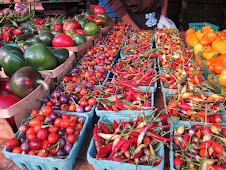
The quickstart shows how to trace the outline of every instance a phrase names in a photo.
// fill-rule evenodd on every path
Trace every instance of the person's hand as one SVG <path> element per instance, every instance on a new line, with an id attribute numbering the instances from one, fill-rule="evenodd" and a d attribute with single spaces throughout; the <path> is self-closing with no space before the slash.
<path id="1" fill-rule="evenodd" d="M 157 25 L 157 28 L 161 28 L 160 29 L 164 27 L 170 28 L 177 29 L 177 28 L 173 21 L 167 18 L 162 15 L 161 14 L 160 19 Z"/>

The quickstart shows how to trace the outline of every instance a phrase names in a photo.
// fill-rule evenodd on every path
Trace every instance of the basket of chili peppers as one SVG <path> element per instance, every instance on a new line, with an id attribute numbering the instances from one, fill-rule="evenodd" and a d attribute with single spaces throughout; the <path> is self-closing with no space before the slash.
<path id="1" fill-rule="evenodd" d="M 182 44 L 183 42 L 179 36 L 179 30 L 170 28 L 165 28 L 161 29 L 156 29 L 155 32 L 155 44 L 157 49 L 161 48 L 164 44 L 166 44 L 170 42 L 174 42 L 178 44 Z"/>
<path id="2" fill-rule="evenodd" d="M 82 85 L 76 84 L 78 85 L 68 84 L 63 84 L 62 86 L 58 86 L 54 92 L 48 97 L 44 99 L 44 104 L 43 106 L 47 105 L 52 107 L 54 110 L 59 111 L 67 111 L 75 113 L 83 113 L 84 115 L 88 115 L 88 128 L 90 128 L 91 127 L 94 114 L 94 111 L 96 103 L 97 102 L 95 97 L 92 97 L 99 94 L 98 92 L 93 90 L 93 84 L 91 83 L 87 83 L 86 85 Z"/>
<path id="3" fill-rule="evenodd" d="M 125 116 L 108 116 L 106 115 L 100 118 L 98 125 L 95 126 L 93 133 L 93 137 L 89 146 L 87 154 L 87 158 L 89 163 L 93 165 L 97 169 L 139 169 L 154 169 L 159 170 L 163 169 L 164 165 L 164 143 L 172 140 L 164 137 L 164 135 L 168 133 L 162 134 L 162 129 L 168 128 L 172 125 L 162 125 L 161 121 L 166 118 L 165 115 L 153 118 L 154 114 L 150 117 L 140 114 L 142 115 L 123 117 Z"/>
<path id="4" fill-rule="evenodd" d="M 174 170 L 175 169 L 179 170 L 184 169 L 199 169 L 226 170 L 226 155 L 225 151 L 226 147 L 226 128 L 216 123 L 210 124 L 207 126 L 205 123 L 204 125 L 200 124 L 185 122 L 179 122 L 170 127 L 171 131 L 171 138 L 174 140 L 170 144 L 170 169 Z"/>
<path id="5" fill-rule="evenodd" d="M 154 108 L 154 94 L 153 92 L 149 92 L 147 88 L 145 87 L 141 87 L 137 88 L 123 85 L 122 86 L 116 85 L 112 82 L 106 82 L 105 81 L 106 85 L 103 89 L 98 89 L 100 94 L 97 99 L 98 103 L 96 106 L 95 111 L 97 116 L 102 116 L 106 114 L 121 115 L 131 114 L 131 115 L 140 113 L 141 111 L 145 113 L 147 113 L 151 112 Z"/>
<path id="6" fill-rule="evenodd" d="M 185 87 L 179 92 L 181 93 L 176 93 L 170 92 L 163 94 L 164 101 L 166 113 L 170 113 L 172 116 L 172 118 L 175 117 L 181 121 L 203 122 L 205 121 L 205 116 L 207 116 L 207 122 L 210 123 L 222 123 L 226 121 L 226 117 L 225 110 L 224 106 L 225 98 L 217 94 L 216 94 L 209 92 L 203 93 L 205 92 L 196 92 L 188 91 Z"/>
<path id="7" fill-rule="evenodd" d="M 41 113 L 36 109 L 33 110 L 29 121 L 22 125 L 20 127 L 14 138 L 9 139 L 6 143 L 6 146 L 3 151 L 4 155 L 9 159 L 12 159 L 16 165 L 20 168 L 25 169 L 37 169 L 48 170 L 52 169 L 65 170 L 73 169 L 73 165 L 77 156 L 85 136 L 88 119 L 88 115 L 84 115 L 80 113 L 71 113 L 63 111 L 59 112 L 54 111 L 50 108 L 42 108 Z M 43 116 L 44 121 L 39 120 Z"/>
<path id="8" fill-rule="evenodd" d="M 188 89 L 193 90 L 195 89 L 203 91 L 215 91 L 215 88 L 210 84 L 208 80 L 204 80 L 206 79 L 202 76 L 203 71 L 199 70 L 198 66 L 194 65 L 193 62 L 188 62 L 186 67 L 180 65 L 175 68 L 170 68 L 167 72 L 161 71 L 160 72 L 159 76 L 161 87 L 162 92 L 165 93 L 169 91 L 175 91 L 175 92 L 179 90 L 183 87 L 186 86 Z"/>
<path id="9" fill-rule="evenodd" d="M 155 71 L 156 67 L 156 63 L 155 59 L 150 56 L 148 59 L 137 57 L 139 56 L 129 56 L 131 57 L 127 57 L 118 60 L 118 63 L 116 63 L 111 72 L 116 76 L 113 80 L 113 84 L 117 85 L 122 83 L 125 84 L 126 82 L 126 86 L 133 87 L 138 87 L 136 86 L 142 87 L 147 86 L 145 87 L 150 87 L 149 90 L 153 92 L 155 92 L 157 87 L 157 72 Z"/>

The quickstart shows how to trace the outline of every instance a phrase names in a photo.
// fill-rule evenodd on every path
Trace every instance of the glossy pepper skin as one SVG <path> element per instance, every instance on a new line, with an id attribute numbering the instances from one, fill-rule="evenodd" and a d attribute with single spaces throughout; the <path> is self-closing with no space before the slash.
<path id="1" fill-rule="evenodd" d="M 26 61 L 23 56 L 23 55 L 16 51 L 11 51 L 4 57 L 3 62 L 3 66 L 5 74 L 10 77 L 19 69 L 23 67 L 28 65 Z"/>
<path id="2" fill-rule="evenodd" d="M 26 97 L 29 94 L 37 87 L 40 85 L 37 82 L 37 80 L 43 80 L 43 79 L 40 73 L 36 70 L 30 66 L 25 66 L 27 67 L 23 67 L 16 71 L 14 74 L 11 78 L 10 82 L 10 86 L 14 94 L 19 97 L 22 98 Z"/>
<path id="3" fill-rule="evenodd" d="M 56 57 L 57 65 L 58 66 L 64 63 L 69 57 L 69 51 L 67 49 L 63 48 L 58 48 L 60 49 L 54 49 L 52 52 L 55 56 Z"/>
<path id="4" fill-rule="evenodd" d="M 54 69 L 55 68 L 57 64 L 56 59 L 53 53 L 43 44 L 36 44 L 36 45 L 29 47 L 26 51 L 25 50 L 24 57 L 27 61 L 29 65 L 33 67 L 39 71 L 48 70 Z"/>
<path id="5" fill-rule="evenodd" d="M 2 65 L 2 62 L 4 58 L 7 54 L 8 53 L 11 51 L 16 51 L 20 53 L 22 56 L 23 54 L 22 50 L 16 47 L 14 47 L 9 45 L 5 45 L 1 47 L 0 52 L 0 65 Z"/>

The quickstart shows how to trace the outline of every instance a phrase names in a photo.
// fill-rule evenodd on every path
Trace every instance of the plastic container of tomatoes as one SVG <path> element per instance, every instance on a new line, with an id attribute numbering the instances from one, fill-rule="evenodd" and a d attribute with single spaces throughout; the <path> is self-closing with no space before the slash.
<path id="1" fill-rule="evenodd" d="M 145 112 L 143 113 L 147 114 L 153 111 L 154 110 L 142 110 L 144 111 L 140 110 L 120 110 L 117 112 L 111 111 L 101 110 L 96 107 L 95 109 L 96 115 L 100 117 L 106 115 L 114 115 L 119 116 L 117 115 L 121 116 L 132 115 L 137 115 L 141 112 Z M 149 98 L 151 106 L 152 107 L 154 107 L 154 96 L 153 87 L 150 87 L 150 91 L 148 92 L 152 92 L 151 95 L 151 97 Z M 138 86 L 139 87 L 135 87 L 142 90 L 146 90 L 146 87 Z M 100 104 L 101 103 L 96 104 L 99 106 Z"/>
<path id="2" fill-rule="evenodd" d="M 167 114 L 167 109 L 168 97 L 166 97 L 170 95 L 175 93 L 177 92 L 168 91 L 167 93 L 163 93 L 163 97 L 164 105 L 166 113 L 167 115 L 168 113 Z M 220 107 L 222 109 L 219 114 L 220 114 L 222 121 L 225 122 L 226 120 L 226 115 L 225 113 L 226 111 L 223 104 L 221 102 Z M 184 121 L 180 120 L 178 121 L 179 123 L 183 122 L 181 123 L 185 122 L 185 123 L 190 121 Z M 207 94 L 209 95 L 214 93 L 208 92 L 203 92 Z M 205 123 L 203 122 L 198 122 L 192 121 L 192 123 Z M 171 123 L 171 122 L 168 118 L 168 123 L 172 124 Z"/>
<path id="3" fill-rule="evenodd" d="M 95 169 L 102 170 L 106 170 L 104 169 L 111 170 L 120 170 L 124 169 L 129 170 L 134 170 L 136 169 L 136 165 L 127 163 L 122 163 L 114 161 L 102 160 L 96 160 L 96 157 L 95 159 L 97 152 L 94 143 L 94 138 L 92 138 L 87 152 L 87 159 L 89 163 L 93 165 Z M 164 166 L 165 156 L 164 150 L 164 146 L 162 146 L 156 153 L 156 154 L 158 157 L 163 156 L 163 157 L 160 164 L 157 166 L 152 167 L 143 165 L 139 165 L 138 164 L 137 169 L 142 170 L 163 170 Z M 109 116 L 105 115 L 100 118 L 99 121 L 105 121 L 105 117 L 106 118 L 111 122 L 113 123 L 114 120 L 119 121 L 119 119 L 123 120 L 123 118 L 127 115 L 125 114 L 123 115 L 119 115 L 115 116 L 113 115 Z M 130 120 L 129 118 L 137 117 L 135 116 L 137 115 L 132 116 L 132 114 L 130 117 L 126 117 L 125 121 L 129 121 Z M 161 143 L 157 143 L 154 149 L 159 147 Z M 161 125 L 161 122 L 158 124 Z"/>
<path id="4" fill-rule="evenodd" d="M 4 148 L 3 152 L 7 159 L 12 159 L 16 165 L 20 168 L 24 169 L 51 170 L 68 170 L 73 168 L 73 165 L 81 147 L 86 131 L 86 129 L 88 121 L 88 115 L 86 115 L 79 113 L 61 111 L 62 114 L 64 114 L 71 115 L 69 114 L 80 116 L 84 116 L 86 119 L 83 125 L 83 127 L 81 131 L 77 141 L 73 146 L 67 158 L 63 159 L 58 158 L 46 157 L 43 158 L 38 156 L 23 154 L 12 153 L 9 149 Z M 17 131 L 16 136 L 20 135 Z"/>

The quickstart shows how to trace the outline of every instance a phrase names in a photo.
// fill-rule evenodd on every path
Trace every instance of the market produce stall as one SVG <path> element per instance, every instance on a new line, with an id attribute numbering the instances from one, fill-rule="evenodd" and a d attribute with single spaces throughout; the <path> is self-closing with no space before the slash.
<path id="1" fill-rule="evenodd" d="M 0 137 L 5 147 L 1 146 L 2 156 L 0 160 L 0 168 L 21 169 L 147 169 L 179 169 L 189 167 L 193 169 L 222 169 L 226 166 L 225 157 L 225 93 L 224 68 L 221 64 L 224 60 L 225 31 L 216 32 L 214 25 L 204 25 L 196 30 L 191 28 L 184 33 L 174 29 L 166 28 L 149 31 L 132 31 L 133 26 L 125 23 L 112 24 L 103 7 L 98 7 L 93 13 L 89 11 L 71 18 L 66 18 L 59 16 L 47 19 L 35 18 L 31 10 L 27 11 L 28 15 L 24 22 L 12 20 L 13 12 L 5 14 L 2 21 L 11 24 L 3 27 L 0 63 L 2 67 L 1 78 L 6 77 L 2 82 L 7 81 L 10 86 L 11 91 L 5 87 L 1 92 L 1 96 L 10 94 L 20 98 L 0 109 L 1 119 L 7 126 L 0 125 L 0 128 L 7 128 L 11 133 Z M 221 69 L 211 65 L 210 60 L 218 60 Z M 13 16 L 15 20 L 20 20 L 23 14 Z M 33 96 L 33 93 L 39 93 L 43 96 Z M 20 102 L 24 107 L 17 109 Z M 39 102 L 36 106 L 33 102 Z M 5 99 L 1 99 L 3 104 Z"/>

